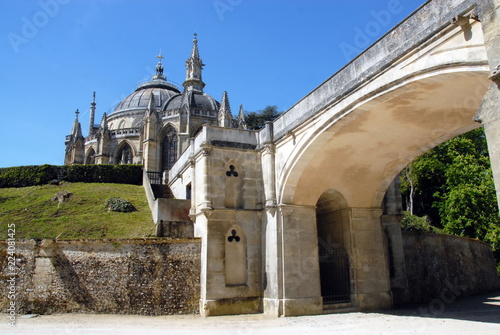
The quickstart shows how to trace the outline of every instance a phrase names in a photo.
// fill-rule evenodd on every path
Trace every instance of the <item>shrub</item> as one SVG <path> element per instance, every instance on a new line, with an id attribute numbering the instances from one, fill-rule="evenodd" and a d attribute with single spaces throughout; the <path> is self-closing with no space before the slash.
<path id="1" fill-rule="evenodd" d="M 418 231 L 436 233 L 441 233 L 441 230 L 431 225 L 427 216 L 420 217 L 415 215 L 411 215 L 410 213 L 405 211 L 401 224 L 402 229 L 410 231 Z"/>
<path id="2" fill-rule="evenodd" d="M 128 201 L 120 198 L 114 197 L 107 199 L 106 206 L 109 212 L 110 211 L 121 212 L 125 213 L 134 211 L 137 209 Z"/>
<path id="3" fill-rule="evenodd" d="M 47 165 L 35 166 L 25 166 L 6 168 L 0 168 L 0 188 L 15 187 L 23 187 L 48 184 L 57 184 L 61 181 L 94 183 L 98 182 L 103 183 L 114 183 L 142 185 L 142 165 L 107 165 L 82 165 L 60 166 Z"/>
<path id="4" fill-rule="evenodd" d="M 7 187 L 22 187 L 47 184 L 52 180 L 58 180 L 62 172 L 59 167 L 50 165 L 42 165 L 40 166 L 23 166 L 0 169 L 0 187 L 4 188 Z"/>
<path id="5" fill-rule="evenodd" d="M 113 183 L 121 183 L 138 185 L 142 184 L 142 165 L 112 165 L 108 164 L 106 165 L 79 165 L 65 166 L 66 172 L 65 180 L 71 182 L 90 182 Z"/>

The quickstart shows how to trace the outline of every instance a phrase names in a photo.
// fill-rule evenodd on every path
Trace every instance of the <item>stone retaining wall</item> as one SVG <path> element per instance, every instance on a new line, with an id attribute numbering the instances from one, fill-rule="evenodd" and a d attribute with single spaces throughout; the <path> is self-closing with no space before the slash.
<path id="1" fill-rule="evenodd" d="M 118 240 L 40 240 L 16 241 L 15 248 L 15 300 L 9 298 L 10 294 L 0 294 L 0 312 L 8 312 L 9 305 L 13 300 L 18 314 L 32 313 L 43 314 L 73 312 L 154 315 L 199 313 L 200 287 L 200 240 L 140 239 Z M 483 242 L 455 236 L 402 231 L 408 287 L 405 293 L 393 291 L 396 304 L 429 302 L 439 298 L 444 303 L 465 296 L 482 293 L 500 288 L 500 280 L 496 272 L 494 259 L 490 247 Z M 11 274 L 9 268 L 7 243 L 3 240 L 0 244 L 0 292 L 9 293 Z"/>
<path id="2" fill-rule="evenodd" d="M 16 291 L 15 303 L 18 314 L 31 313 L 43 314 L 73 312 L 156 315 L 198 313 L 200 293 L 200 240 L 135 239 L 121 240 L 40 240 L 17 241 L 15 247 L 16 266 L 15 285 Z M 11 272 L 8 267 L 7 243 L 0 242 L 0 292 L 7 292 L 10 286 L 8 281 L 11 277 Z M 5 313 L 11 301 L 5 293 L 0 298 L 0 310 Z"/>
<path id="3" fill-rule="evenodd" d="M 445 303 L 460 297 L 473 295 L 490 291 L 500 288 L 500 279 L 496 270 L 494 257 L 489 245 L 478 240 L 449 235 L 402 231 L 408 287 L 407 295 L 402 297 L 395 297 L 395 303 L 417 303 L 428 302 L 434 299 L 440 299 Z"/>

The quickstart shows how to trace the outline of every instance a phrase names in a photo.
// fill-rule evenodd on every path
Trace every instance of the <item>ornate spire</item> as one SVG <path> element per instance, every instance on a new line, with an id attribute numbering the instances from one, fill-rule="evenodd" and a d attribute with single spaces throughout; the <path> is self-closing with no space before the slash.
<path id="1" fill-rule="evenodd" d="M 155 98 L 153 92 L 151 92 L 150 98 L 148 104 L 146 112 L 148 116 L 156 112 L 156 105 Z"/>
<path id="2" fill-rule="evenodd" d="M 159 55 L 155 57 L 159 59 L 158 63 L 156 66 L 156 74 L 152 77 L 153 81 L 155 79 L 159 79 L 166 80 L 166 78 L 163 74 L 164 68 L 161 61 L 164 57 L 162 56 L 161 51 L 160 51 Z"/>
<path id="3" fill-rule="evenodd" d="M 77 109 L 75 112 L 75 119 L 70 136 L 66 136 L 65 146 L 66 144 L 65 157 L 65 165 L 74 164 L 84 164 L 84 139 L 82 135 L 81 125 L 78 119 L 79 110 Z"/>
<path id="4" fill-rule="evenodd" d="M 95 100 L 96 94 L 94 90 L 93 95 L 93 99 L 91 103 L 90 114 L 89 127 L 88 136 L 92 136 L 94 133 L 94 127 L 95 129 L 94 122 L 96 106 Z"/>
<path id="5" fill-rule="evenodd" d="M 107 119 L 107 115 L 108 114 L 104 113 L 100 124 L 100 131 L 107 131 L 108 127 Z"/>
<path id="6" fill-rule="evenodd" d="M 248 127 L 245 116 L 244 112 L 243 107 L 241 104 L 240 107 L 237 122 L 238 120 L 238 128 L 247 130 L 245 129 L 249 128 Z"/>
<path id="7" fill-rule="evenodd" d="M 186 62 L 186 79 L 183 85 L 186 90 L 196 90 L 203 91 L 205 84 L 202 80 L 202 70 L 204 65 L 199 55 L 198 46 L 197 35 L 195 32 L 193 41 L 193 45 L 190 57 Z"/>
<path id="8" fill-rule="evenodd" d="M 148 110 L 152 111 L 156 109 L 155 98 L 153 92 L 151 92 L 150 97 L 148 104 Z"/>
<path id="9" fill-rule="evenodd" d="M 232 127 L 232 117 L 227 91 L 224 91 L 223 94 L 218 116 L 219 126 L 222 127 Z"/>
<path id="10" fill-rule="evenodd" d="M 75 112 L 75 119 L 71 133 L 74 137 L 75 139 L 78 138 L 82 137 L 82 134 L 81 125 L 78 119 L 79 112 L 78 108 Z"/>
<path id="11" fill-rule="evenodd" d="M 201 62 L 201 60 L 199 54 L 197 43 L 197 33 L 194 33 L 193 44 L 192 50 L 190 58 L 195 59 L 200 59 Z"/>

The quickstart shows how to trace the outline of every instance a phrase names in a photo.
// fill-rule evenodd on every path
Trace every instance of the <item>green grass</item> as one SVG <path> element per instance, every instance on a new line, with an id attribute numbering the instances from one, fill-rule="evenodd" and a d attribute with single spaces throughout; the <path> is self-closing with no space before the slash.
<path id="1" fill-rule="evenodd" d="M 48 185 L 19 188 L 10 188 L 0 189 L 0 239 L 7 239 L 8 224 L 15 224 L 16 233 L 15 239 L 40 238 L 55 238 L 66 239 L 89 238 L 127 238 L 150 237 L 155 236 L 155 228 L 145 194 L 142 186 L 119 184 L 85 183 L 65 183 L 60 185 Z M 106 200 L 111 197 L 118 197 L 130 201 L 137 210 L 129 213 L 108 212 L 106 208 Z M 50 200 L 56 193 L 64 190 L 72 193 L 69 199 L 58 206 L 59 202 Z"/>

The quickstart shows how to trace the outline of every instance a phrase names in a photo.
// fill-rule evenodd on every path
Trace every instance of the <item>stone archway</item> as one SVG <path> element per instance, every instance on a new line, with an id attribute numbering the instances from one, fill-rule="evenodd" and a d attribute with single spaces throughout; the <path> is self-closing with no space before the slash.
<path id="1" fill-rule="evenodd" d="M 94 149 L 92 148 L 90 148 L 87 153 L 85 160 L 85 164 L 95 164 L 95 156 L 96 154 Z"/>
<path id="2" fill-rule="evenodd" d="M 349 212 L 344 197 L 338 192 L 334 190 L 328 190 L 323 193 L 317 202 L 316 211 L 316 216 L 318 239 L 319 265 L 320 271 L 321 294 L 323 299 L 323 308 L 326 309 L 350 306 L 351 300 L 352 285 L 350 265 L 350 241 Z"/>
<path id="3" fill-rule="evenodd" d="M 115 159 L 116 164 L 132 164 L 133 162 L 134 157 L 134 153 L 132 148 L 129 143 L 125 142 L 119 149 L 116 154 Z"/>
<path id="4" fill-rule="evenodd" d="M 312 123 L 308 130 L 306 123 L 292 136 L 285 137 L 277 147 L 276 158 L 281 171 L 277 176 L 277 199 L 284 209 L 277 221 L 283 223 L 280 232 L 283 236 L 285 269 L 283 273 L 285 304 L 292 299 L 286 297 L 288 292 L 302 292 L 300 313 L 306 314 L 315 307 L 314 293 L 321 297 L 320 289 L 307 291 L 303 288 L 311 283 L 312 277 L 299 275 L 288 269 L 298 262 L 307 262 L 314 250 L 318 256 L 317 231 L 316 203 L 330 188 L 340 192 L 348 205 L 344 214 L 349 224 L 349 234 L 351 246 L 349 265 L 352 284 L 351 300 L 353 307 L 362 310 L 390 308 L 392 304 L 391 280 L 389 272 L 387 241 L 382 223 L 382 201 L 390 183 L 401 169 L 418 156 L 441 142 L 479 126 L 472 119 L 486 89 L 484 84 L 487 78 L 482 69 L 473 67 L 465 73 L 462 68 L 431 71 L 423 75 L 414 76 L 378 92 L 376 96 L 370 95 L 364 96 L 348 109 L 338 110 L 336 106 L 324 111 L 329 121 L 322 124 Z M 295 234 L 298 226 L 302 237 L 297 241 L 291 237 Z M 285 160 L 280 160 L 290 148 L 294 148 Z M 290 309 L 282 314 L 297 313 L 298 308 Z M 316 275 L 319 287 L 319 266 Z M 298 301 L 297 294 L 289 294 Z M 292 262 L 292 257 L 301 260 Z M 338 119 L 333 115 L 344 115 Z"/>

